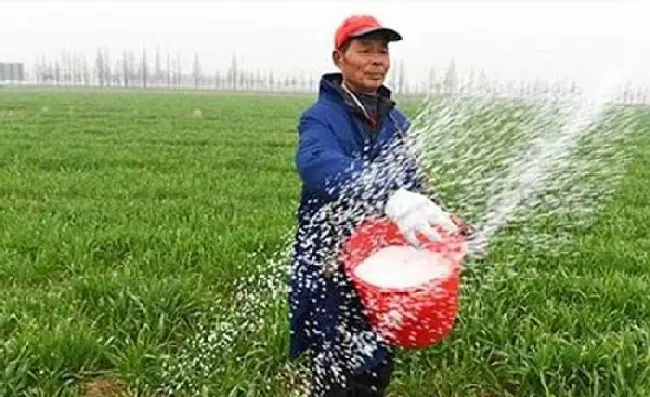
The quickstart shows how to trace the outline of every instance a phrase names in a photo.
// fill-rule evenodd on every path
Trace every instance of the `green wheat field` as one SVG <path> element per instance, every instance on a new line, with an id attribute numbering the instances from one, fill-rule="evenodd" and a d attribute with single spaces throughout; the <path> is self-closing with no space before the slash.
<path id="1" fill-rule="evenodd" d="M 0 396 L 162 396 L 171 389 L 188 396 L 290 396 L 297 386 L 296 364 L 287 360 L 288 322 L 284 293 L 252 280 L 254 295 L 237 294 L 239 281 L 250 279 L 274 260 L 294 230 L 300 183 L 294 164 L 298 114 L 313 100 L 312 96 L 195 93 L 35 92 L 0 91 Z M 633 109 L 639 127 L 630 149 L 634 155 L 615 194 L 589 225 L 574 229 L 562 255 L 530 251 L 514 243 L 498 246 L 482 266 L 498 266 L 500 258 L 518 251 L 516 268 L 526 270 L 527 277 L 507 276 L 475 287 L 463 297 L 458 326 L 448 340 L 422 352 L 402 352 L 391 390 L 391 396 L 650 396 L 650 110 Z M 260 324 L 253 332 L 246 331 L 248 322 Z M 411 116 L 416 108 L 411 102 L 404 107 Z"/>

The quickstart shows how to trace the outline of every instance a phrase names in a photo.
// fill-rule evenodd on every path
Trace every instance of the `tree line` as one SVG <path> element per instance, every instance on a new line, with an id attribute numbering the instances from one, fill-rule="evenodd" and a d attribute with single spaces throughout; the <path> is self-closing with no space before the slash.
<path id="1" fill-rule="evenodd" d="M 239 64 L 236 54 L 232 54 L 227 70 L 206 67 L 202 64 L 198 53 L 195 52 L 190 71 L 184 71 L 180 51 L 173 55 L 168 52 L 164 54 L 157 48 L 152 58 L 145 48 L 138 55 L 132 51 L 111 52 L 107 47 L 97 47 L 93 60 L 89 61 L 86 56 L 70 52 L 64 52 L 56 59 L 47 59 L 44 55 L 38 58 L 31 73 L 26 73 L 26 82 L 42 85 L 100 87 L 98 88 L 180 89 L 233 91 L 296 92 L 317 92 L 319 75 L 310 72 L 284 73 L 271 70 L 249 69 Z M 552 81 L 534 80 L 508 81 L 489 79 L 484 70 L 476 71 L 472 69 L 468 76 L 460 76 L 453 58 L 447 68 L 439 73 L 432 67 L 426 80 L 408 79 L 403 59 L 399 59 L 391 70 L 388 79 L 389 86 L 397 95 L 423 95 L 429 93 L 440 95 L 459 93 L 481 93 L 512 97 L 528 97 L 543 94 L 555 94 L 562 95 L 579 93 L 582 88 L 574 81 Z M 620 90 L 617 101 L 628 103 L 648 103 L 650 90 L 647 86 L 637 85 L 627 82 Z"/>

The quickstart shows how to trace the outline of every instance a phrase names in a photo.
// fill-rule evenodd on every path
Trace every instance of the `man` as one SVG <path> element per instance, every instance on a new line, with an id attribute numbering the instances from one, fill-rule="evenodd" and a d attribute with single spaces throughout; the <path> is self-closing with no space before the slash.
<path id="1" fill-rule="evenodd" d="M 299 224 L 290 279 L 289 301 L 291 312 L 291 339 L 290 354 L 294 359 L 304 352 L 309 351 L 312 368 L 311 395 L 332 397 L 353 396 L 383 396 L 390 380 L 393 368 L 393 350 L 374 334 L 363 314 L 361 305 L 350 283 L 343 274 L 337 261 L 338 247 L 354 226 L 366 216 L 385 215 L 394 220 L 410 242 L 417 244 L 420 233 L 431 238 L 438 238 L 432 224 L 442 225 L 449 232 L 467 231 L 466 225 L 424 195 L 428 187 L 408 149 L 406 137 L 410 124 L 391 99 L 391 91 L 383 85 L 390 66 L 388 43 L 403 39 L 399 32 L 382 26 L 373 16 L 356 15 L 345 19 L 336 31 L 332 58 L 341 73 L 324 74 L 320 82 L 318 100 L 301 115 L 299 125 L 299 141 L 296 159 L 298 171 L 302 182 L 301 202 L 298 212 Z"/>

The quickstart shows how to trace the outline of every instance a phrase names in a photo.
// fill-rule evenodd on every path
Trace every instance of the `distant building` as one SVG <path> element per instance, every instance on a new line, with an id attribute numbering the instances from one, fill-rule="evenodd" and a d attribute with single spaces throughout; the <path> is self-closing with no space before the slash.
<path id="1" fill-rule="evenodd" d="M 0 82 L 21 82 L 25 81 L 25 70 L 24 63 L 8 63 L 0 62 Z"/>

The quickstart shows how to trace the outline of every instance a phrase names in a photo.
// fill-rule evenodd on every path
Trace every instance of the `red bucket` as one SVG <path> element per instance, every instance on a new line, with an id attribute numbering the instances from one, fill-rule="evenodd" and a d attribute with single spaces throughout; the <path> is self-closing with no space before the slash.
<path id="1" fill-rule="evenodd" d="M 356 276 L 353 270 L 367 258 L 383 248 L 394 245 L 409 246 L 396 224 L 386 218 L 366 222 L 359 226 L 342 246 L 342 261 L 346 274 L 351 280 L 360 298 L 367 316 L 375 331 L 387 342 L 395 346 L 412 349 L 428 347 L 441 341 L 447 337 L 453 328 L 457 313 L 461 266 L 465 255 L 465 242 L 462 236 L 449 236 L 439 229 L 439 233 L 444 237 L 442 241 L 430 241 L 421 236 L 422 248 L 438 255 L 451 267 L 451 271 L 447 277 L 434 279 L 414 287 L 402 288 L 386 288 L 375 286 Z"/>

